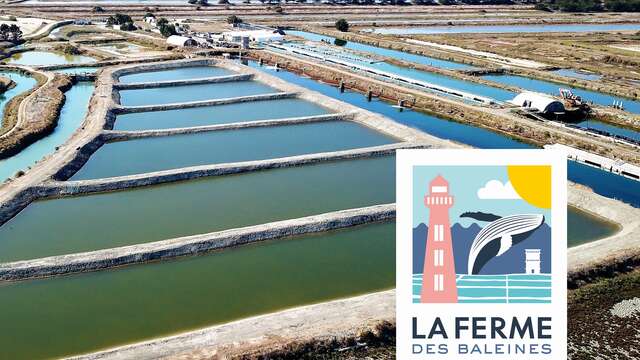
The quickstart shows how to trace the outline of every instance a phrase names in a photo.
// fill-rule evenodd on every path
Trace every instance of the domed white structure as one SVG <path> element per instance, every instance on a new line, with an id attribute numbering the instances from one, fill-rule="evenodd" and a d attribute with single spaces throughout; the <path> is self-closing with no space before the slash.
<path id="1" fill-rule="evenodd" d="M 563 103 L 553 97 L 544 94 L 533 92 L 524 92 L 517 95 L 511 102 L 513 104 L 517 106 L 537 111 L 544 114 L 563 113 L 566 111 Z"/>

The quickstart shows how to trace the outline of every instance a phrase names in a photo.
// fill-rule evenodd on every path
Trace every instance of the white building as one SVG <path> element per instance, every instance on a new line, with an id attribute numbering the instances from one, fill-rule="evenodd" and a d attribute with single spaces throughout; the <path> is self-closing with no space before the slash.
<path id="1" fill-rule="evenodd" d="M 143 21 L 149 24 L 154 25 L 156 24 L 156 18 L 153 16 L 145 16 Z"/>
<path id="2" fill-rule="evenodd" d="M 544 94 L 533 92 L 523 92 L 516 96 L 511 102 L 512 103 L 517 106 L 533 110 L 544 114 L 563 113 L 565 110 L 563 103 L 555 98 Z"/>
<path id="3" fill-rule="evenodd" d="M 528 274 L 540 274 L 541 254 L 541 249 L 525 249 L 525 272 Z"/>
<path id="4" fill-rule="evenodd" d="M 181 36 L 177 35 L 173 35 L 168 37 L 166 41 L 168 45 L 178 46 L 183 47 L 197 46 L 197 42 L 193 39 L 190 37 Z"/>
<path id="5" fill-rule="evenodd" d="M 268 42 L 281 41 L 284 39 L 284 35 L 277 31 L 265 30 L 247 30 L 243 31 L 231 31 L 222 33 L 222 36 L 225 41 L 241 43 L 243 37 L 248 37 L 250 41 L 257 42 Z"/>

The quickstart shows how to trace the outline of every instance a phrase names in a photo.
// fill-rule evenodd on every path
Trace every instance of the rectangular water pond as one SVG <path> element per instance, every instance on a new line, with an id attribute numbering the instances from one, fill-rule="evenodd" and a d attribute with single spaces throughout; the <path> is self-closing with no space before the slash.
<path id="1" fill-rule="evenodd" d="M 195 79 L 220 76 L 231 75 L 235 73 L 233 71 L 223 68 L 211 66 L 198 66 L 196 67 L 186 67 L 171 69 L 151 71 L 135 73 L 121 76 L 119 79 L 120 82 L 125 83 L 152 82 L 166 81 L 183 80 Z"/>
<path id="2" fill-rule="evenodd" d="M 379 158 L 335 162 L 299 167 L 277 169 L 236 175 L 215 177 L 123 191 L 40 201 L 34 202 L 0 228 L 0 258 L 2 262 L 95 250 L 160 240 L 307 216 L 333 211 L 395 202 L 395 156 Z"/>
<path id="3" fill-rule="evenodd" d="M 268 159 L 305 154 L 334 151 L 388 144 L 396 141 L 391 138 L 359 124 L 347 121 L 333 121 L 327 122 L 256 128 L 145 138 L 108 143 L 99 148 L 72 179 L 77 180 L 111 177 L 158 171 L 200 165 Z"/>
<path id="4" fill-rule="evenodd" d="M 132 113 L 118 115 L 114 129 L 127 131 L 157 129 L 162 129 L 199 126 L 252 121 L 296 117 L 320 115 L 331 113 L 332 111 L 314 103 L 296 98 L 279 99 L 200 107 L 162 111 Z"/>
<path id="5" fill-rule="evenodd" d="M 265 84 L 255 81 L 235 81 L 237 82 L 217 83 L 210 83 L 206 84 L 156 88 L 129 90 L 120 90 L 121 104 L 125 106 L 139 106 L 187 102 L 209 100 L 263 94 L 280 92 L 280 91 Z"/>
<path id="6" fill-rule="evenodd" d="M 320 234 L 282 239 L 206 255 L 159 263 L 153 263 L 106 271 L 3 285 L 0 291 L 0 306 L 11 311 L 1 311 L 0 318 L 4 330 L 0 342 L 3 358 L 16 360 L 55 358 L 82 353 L 173 334 L 292 307 L 358 295 L 393 287 L 395 282 L 395 227 L 393 223 L 368 225 Z"/>

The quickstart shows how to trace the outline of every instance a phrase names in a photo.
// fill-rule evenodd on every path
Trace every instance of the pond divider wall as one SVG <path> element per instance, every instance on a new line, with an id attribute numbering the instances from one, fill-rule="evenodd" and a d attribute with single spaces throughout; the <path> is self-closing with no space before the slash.
<path id="1" fill-rule="evenodd" d="M 5 281 L 22 280 L 74 273 L 100 270 L 120 266 L 179 257 L 180 256 L 201 254 L 213 251 L 267 240 L 327 231 L 375 222 L 388 221 L 395 218 L 395 204 L 386 204 L 339 211 L 245 227 L 154 242 L 126 246 L 95 251 L 0 264 L 0 280 Z"/>
<path id="2" fill-rule="evenodd" d="M 234 130 L 252 128 L 282 126 L 300 124 L 306 124 L 322 122 L 339 121 L 346 121 L 353 117 L 353 113 L 340 113 L 336 114 L 315 115 L 289 118 L 260 120 L 254 121 L 210 125 L 181 128 L 175 128 L 152 130 L 140 130 L 128 131 L 106 130 L 103 135 L 108 142 L 136 139 L 139 138 L 158 137 L 185 134 L 193 134 L 207 132 Z"/>
<path id="3" fill-rule="evenodd" d="M 220 105 L 257 101 L 291 98 L 297 97 L 299 95 L 294 92 L 277 92 L 274 93 L 254 95 L 208 100 L 177 103 L 136 106 L 130 106 L 114 105 L 113 111 L 117 114 L 148 112 L 170 110 Z M 119 104 L 119 94 L 117 94 L 117 101 Z"/>
<path id="4" fill-rule="evenodd" d="M 238 75 L 228 75 L 194 79 L 180 80 L 172 80 L 153 82 L 120 83 L 113 84 L 113 88 L 119 90 L 128 90 L 141 89 L 156 88 L 171 87 L 191 85 L 196 85 L 214 83 L 223 83 L 241 81 L 248 81 L 253 78 L 253 74 L 242 74 Z"/>
<path id="5" fill-rule="evenodd" d="M 464 148 L 468 146 L 441 139 L 390 120 L 380 115 L 367 111 L 295 85 L 287 83 L 280 79 L 228 60 L 198 59 L 153 63 L 125 65 L 115 68 L 106 68 L 99 72 L 94 93 L 83 127 L 51 157 L 39 163 L 24 176 L 4 184 L 0 193 L 0 224 L 5 223 L 31 202 L 42 198 L 73 195 L 99 191 L 113 191 L 131 187 L 151 185 L 193 178 L 308 164 L 324 161 L 390 155 L 397 149 L 421 147 L 442 148 Z M 266 99 L 273 98 L 294 97 L 313 102 L 339 113 L 349 113 L 349 120 L 363 125 L 404 142 L 399 144 L 329 153 L 305 155 L 262 161 L 209 165 L 115 178 L 78 181 L 55 181 L 68 179 L 84 164 L 91 154 L 111 137 L 124 136 L 120 133 L 111 132 L 117 114 L 121 113 L 203 106 L 242 101 L 265 100 L 265 95 L 182 104 L 175 104 L 147 107 L 123 107 L 119 105 L 119 93 L 113 86 L 119 76 L 129 73 L 201 65 L 217 65 L 240 74 L 252 74 L 254 80 L 266 83 L 283 93 L 266 94 Z M 613 199 L 608 199 L 572 183 L 569 187 L 569 198 L 571 204 L 622 224 L 622 231 L 611 237 L 576 247 L 569 251 L 569 272 L 570 286 L 607 272 L 614 267 L 640 257 L 640 210 Z M 597 273 L 589 272 L 597 267 Z"/>
<path id="6" fill-rule="evenodd" d="M 47 197 L 71 196 L 91 193 L 117 191 L 134 188 L 188 180 L 204 177 L 220 176 L 273 169 L 301 166 L 333 161 L 369 158 L 394 155 L 397 149 L 412 149 L 429 147 L 425 144 L 413 143 L 396 143 L 385 145 L 340 151 L 308 154 L 263 160 L 257 160 L 229 163 L 202 165 L 138 174 L 108 178 L 71 181 L 51 181 L 41 185 L 42 193 Z"/>

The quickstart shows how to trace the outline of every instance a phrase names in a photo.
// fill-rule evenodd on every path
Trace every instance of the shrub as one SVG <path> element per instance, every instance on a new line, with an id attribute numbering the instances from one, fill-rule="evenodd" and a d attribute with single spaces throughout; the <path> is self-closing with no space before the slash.
<path id="1" fill-rule="evenodd" d="M 135 25 L 131 22 L 127 22 L 120 25 L 120 30 L 125 31 L 133 31 L 137 29 Z"/>
<path id="2" fill-rule="evenodd" d="M 344 19 L 338 19 L 340 20 L 336 21 L 335 26 L 336 29 L 342 32 L 346 32 L 349 30 L 349 26 L 348 22 Z"/>
<path id="3" fill-rule="evenodd" d="M 243 21 L 243 20 L 235 15 L 232 15 L 227 18 L 227 23 L 231 24 L 235 24 L 242 23 Z"/>

